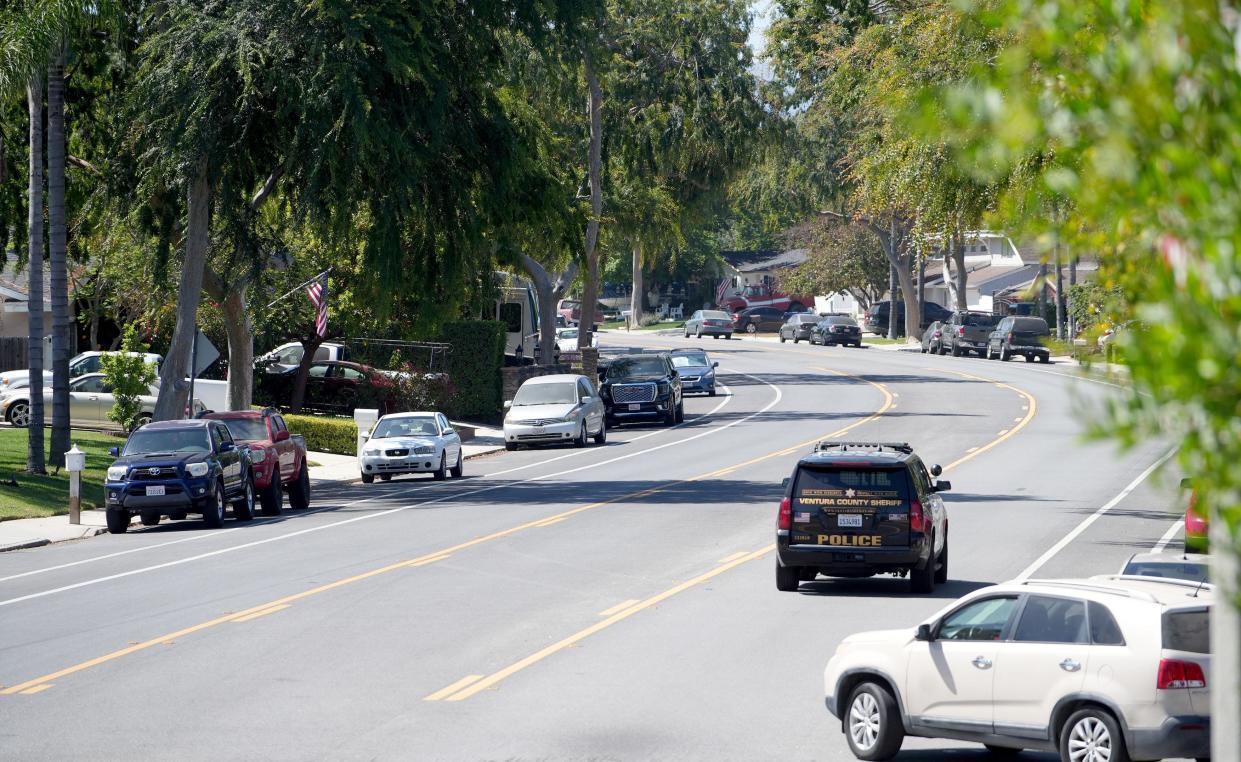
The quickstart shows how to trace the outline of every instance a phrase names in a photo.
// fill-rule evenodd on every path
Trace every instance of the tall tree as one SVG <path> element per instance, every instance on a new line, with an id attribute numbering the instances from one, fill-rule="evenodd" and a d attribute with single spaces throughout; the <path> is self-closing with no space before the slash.
<path id="1" fill-rule="evenodd" d="M 55 46 L 47 72 L 48 103 L 47 116 L 48 212 L 48 260 L 50 272 L 50 302 L 53 324 L 52 329 L 52 425 L 49 460 L 55 468 L 64 466 L 64 456 L 69 446 L 69 374 L 71 314 L 68 296 L 68 268 L 65 172 L 66 159 L 64 77 L 65 49 L 62 43 Z"/>
<path id="2" fill-rule="evenodd" d="M 33 473 L 45 473 L 43 367 L 44 306 L 43 293 L 44 251 L 43 230 L 43 83 L 41 75 L 30 79 L 27 86 L 29 122 L 28 259 L 28 355 L 30 402 L 30 413 L 27 461 L 27 470 Z"/>

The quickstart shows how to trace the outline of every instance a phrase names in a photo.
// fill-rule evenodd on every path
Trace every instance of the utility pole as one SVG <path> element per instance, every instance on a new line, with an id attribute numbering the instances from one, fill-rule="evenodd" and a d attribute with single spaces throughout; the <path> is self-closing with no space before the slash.
<path id="1" fill-rule="evenodd" d="M 1065 340 L 1065 313 L 1063 269 L 1062 269 L 1059 234 L 1057 230 L 1053 243 L 1053 252 L 1055 272 L 1056 294 L 1055 292 L 1056 332 L 1057 340 Z"/>
<path id="2" fill-rule="evenodd" d="M 1077 262 L 1075 256 L 1069 256 L 1069 290 L 1067 296 L 1068 328 L 1069 340 L 1076 339 L 1077 333 L 1076 321 L 1074 317 L 1074 305 L 1073 296 L 1074 288 L 1077 283 Z"/>

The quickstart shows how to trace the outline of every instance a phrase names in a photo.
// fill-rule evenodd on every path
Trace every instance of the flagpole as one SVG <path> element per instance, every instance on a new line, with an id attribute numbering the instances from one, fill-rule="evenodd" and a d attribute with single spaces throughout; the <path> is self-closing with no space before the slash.
<path id="1" fill-rule="evenodd" d="M 325 270 L 288 291 L 267 305 L 264 309 L 269 309 L 289 296 L 301 290 L 311 283 L 319 280 L 330 273 L 334 268 L 330 267 Z"/>

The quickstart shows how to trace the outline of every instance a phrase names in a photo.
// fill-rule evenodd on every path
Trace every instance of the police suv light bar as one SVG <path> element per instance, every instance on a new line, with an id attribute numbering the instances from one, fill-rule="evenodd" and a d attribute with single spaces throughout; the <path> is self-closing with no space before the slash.
<path id="1" fill-rule="evenodd" d="M 821 441 L 816 446 L 815 451 L 838 450 L 842 451 L 857 450 L 889 450 L 909 454 L 914 450 L 909 443 L 885 442 L 873 442 Z"/>

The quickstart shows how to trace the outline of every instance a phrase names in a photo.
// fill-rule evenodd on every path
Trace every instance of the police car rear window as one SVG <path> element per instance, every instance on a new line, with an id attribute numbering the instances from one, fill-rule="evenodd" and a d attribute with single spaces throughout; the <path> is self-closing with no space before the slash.
<path id="1" fill-rule="evenodd" d="M 879 469 L 861 469 L 851 468 L 823 469 L 803 468 L 798 475 L 793 493 L 796 507 L 810 508 L 814 507 L 835 508 L 888 509 L 905 507 L 909 493 L 908 479 L 904 469 L 899 466 Z"/>

